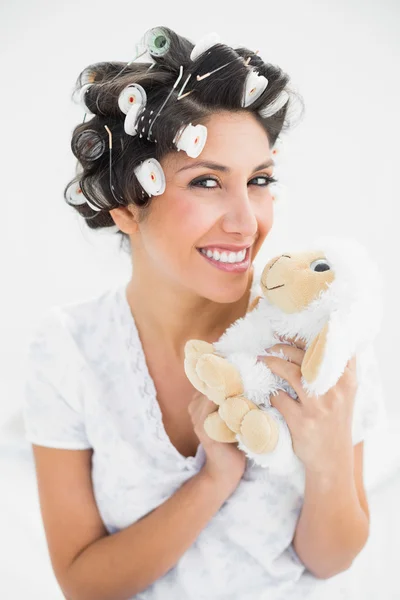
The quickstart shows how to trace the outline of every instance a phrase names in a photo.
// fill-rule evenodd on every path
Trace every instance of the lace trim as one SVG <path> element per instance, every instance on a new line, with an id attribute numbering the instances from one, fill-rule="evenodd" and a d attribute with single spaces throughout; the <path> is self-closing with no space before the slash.
<path id="1" fill-rule="evenodd" d="M 160 451 L 171 455 L 185 467 L 194 467 L 196 468 L 204 462 L 205 456 L 204 450 L 201 444 L 199 446 L 195 456 L 185 457 L 178 451 L 172 443 L 165 429 L 162 418 L 162 413 L 159 405 L 157 399 L 156 389 L 148 368 L 142 344 L 140 338 L 127 298 L 126 292 L 127 284 L 125 283 L 117 288 L 120 296 L 126 321 L 129 322 L 129 330 L 127 338 L 127 344 L 129 352 L 129 357 L 133 371 L 136 373 L 139 385 L 139 394 L 144 401 L 143 406 L 146 419 L 152 430 L 151 432 L 153 436 L 160 444 Z M 255 269 L 249 301 L 249 305 L 256 296 L 260 293 L 260 289 L 257 277 L 257 269 Z"/>
<path id="2" fill-rule="evenodd" d="M 153 379 L 151 378 L 143 348 L 140 338 L 126 295 L 126 283 L 118 289 L 122 303 L 123 313 L 123 318 L 126 332 L 126 323 L 129 323 L 129 329 L 126 342 L 128 348 L 131 367 L 136 376 L 138 385 L 138 392 L 143 402 L 141 406 L 143 410 L 146 424 L 150 427 L 150 435 L 160 444 L 160 453 L 168 454 L 185 468 L 196 467 L 200 464 L 204 458 L 204 451 L 200 445 L 195 456 L 185 457 L 178 451 L 172 443 L 165 429 L 162 418 L 162 413 L 157 400 L 156 391 Z"/>

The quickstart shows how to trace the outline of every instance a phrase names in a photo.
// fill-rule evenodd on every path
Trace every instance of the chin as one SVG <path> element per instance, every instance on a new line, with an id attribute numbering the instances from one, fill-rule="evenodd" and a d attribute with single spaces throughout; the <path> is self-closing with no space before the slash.
<path id="1" fill-rule="evenodd" d="M 243 275 L 235 282 L 217 282 L 213 285 L 210 285 L 211 282 L 207 282 L 202 289 L 198 291 L 201 296 L 208 299 L 213 302 L 224 304 L 228 304 L 238 302 L 246 292 L 248 288 L 248 283 L 249 273 L 247 276 Z"/>

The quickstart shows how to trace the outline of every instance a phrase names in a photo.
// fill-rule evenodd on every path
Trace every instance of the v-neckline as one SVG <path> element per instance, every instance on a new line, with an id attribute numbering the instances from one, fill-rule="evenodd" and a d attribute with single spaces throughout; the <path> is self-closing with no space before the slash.
<path id="1" fill-rule="evenodd" d="M 158 437 L 165 451 L 174 457 L 177 462 L 181 464 L 184 468 L 195 468 L 197 471 L 204 463 L 206 457 L 204 449 L 201 443 L 199 443 L 195 456 L 187 456 L 182 455 L 172 442 L 167 433 L 164 425 L 160 406 L 157 397 L 157 393 L 153 379 L 150 374 L 144 350 L 139 334 L 138 329 L 127 298 L 127 288 L 129 283 L 126 282 L 117 288 L 122 300 L 123 305 L 130 328 L 128 339 L 130 347 L 136 348 L 140 369 L 145 379 L 144 383 L 149 392 L 150 400 L 149 410 L 147 413 L 155 425 Z M 256 290 L 258 283 L 256 280 L 256 270 L 254 270 L 250 296 L 248 305 L 249 307 L 256 294 Z"/>

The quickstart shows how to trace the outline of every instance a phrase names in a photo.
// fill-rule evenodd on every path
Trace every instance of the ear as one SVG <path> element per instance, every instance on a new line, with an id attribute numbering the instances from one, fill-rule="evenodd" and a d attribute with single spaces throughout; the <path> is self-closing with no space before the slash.
<path id="1" fill-rule="evenodd" d="M 301 369 L 302 374 L 307 382 L 309 384 L 315 381 L 320 371 L 321 366 L 325 353 L 327 344 L 328 322 L 314 339 L 306 351 L 302 362 Z"/>
<path id="2" fill-rule="evenodd" d="M 113 209 L 109 211 L 112 218 L 120 230 L 127 234 L 132 234 L 136 233 L 138 229 L 138 225 L 139 207 L 133 204 L 131 204 L 126 207 L 120 207 Z"/>

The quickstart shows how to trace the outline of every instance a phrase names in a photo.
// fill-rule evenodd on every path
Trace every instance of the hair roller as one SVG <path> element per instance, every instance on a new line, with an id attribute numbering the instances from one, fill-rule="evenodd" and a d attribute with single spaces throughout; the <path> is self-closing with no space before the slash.
<path id="1" fill-rule="evenodd" d="M 105 150 L 105 140 L 101 137 L 100 133 L 93 129 L 88 129 L 79 133 L 74 137 L 73 137 L 71 145 L 72 151 L 76 158 L 82 163 L 89 163 L 98 159 L 102 156 Z"/>

